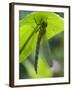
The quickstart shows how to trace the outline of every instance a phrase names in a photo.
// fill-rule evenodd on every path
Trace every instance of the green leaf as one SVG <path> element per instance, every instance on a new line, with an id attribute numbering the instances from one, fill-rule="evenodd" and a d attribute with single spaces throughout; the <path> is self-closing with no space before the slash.
<path id="1" fill-rule="evenodd" d="M 38 68 L 37 66 L 38 70 L 37 73 L 36 73 L 33 65 L 27 60 L 22 64 L 25 66 L 27 72 L 31 79 L 32 78 L 47 78 L 52 77 L 53 73 L 51 69 L 48 65 L 47 61 L 44 59 L 42 58 L 41 60 L 41 56 L 38 61 Z"/>
<path id="2" fill-rule="evenodd" d="M 26 43 L 26 44 L 25 48 L 23 48 L 22 53 L 21 51 L 19 59 L 20 63 L 24 61 L 24 59 L 25 61 L 27 57 L 35 50 L 36 46 L 37 39 L 38 35 L 38 32 L 32 35 L 31 39 L 30 39 L 27 44 L 26 42 L 27 40 L 28 38 L 35 29 L 37 25 L 36 24 L 34 18 L 36 18 L 36 20 L 39 24 L 39 22 L 42 17 L 47 18 L 47 23 L 46 34 L 46 38 L 47 40 L 53 37 L 58 34 L 64 30 L 64 23 L 63 18 L 62 18 L 58 15 L 54 13 L 50 12 L 33 12 L 29 14 L 28 14 L 24 19 L 20 20 L 20 30 L 19 28 L 20 34 L 20 35 L 19 47 L 20 51 L 25 44 Z"/>

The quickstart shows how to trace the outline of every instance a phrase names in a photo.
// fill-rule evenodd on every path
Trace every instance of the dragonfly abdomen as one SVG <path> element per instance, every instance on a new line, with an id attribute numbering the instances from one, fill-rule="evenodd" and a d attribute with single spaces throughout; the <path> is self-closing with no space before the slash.
<path id="1" fill-rule="evenodd" d="M 35 70 L 37 74 L 37 68 L 38 62 L 39 52 L 40 44 L 42 37 L 42 35 L 40 33 L 38 36 L 36 48 L 35 59 Z"/>
<path id="2" fill-rule="evenodd" d="M 35 57 L 35 70 L 37 74 L 37 68 L 38 62 L 39 52 L 40 44 L 41 40 L 45 34 L 47 25 L 46 21 L 42 20 L 44 19 L 42 18 L 40 23 L 42 23 L 40 25 L 39 32 L 37 40 L 36 50 Z"/>

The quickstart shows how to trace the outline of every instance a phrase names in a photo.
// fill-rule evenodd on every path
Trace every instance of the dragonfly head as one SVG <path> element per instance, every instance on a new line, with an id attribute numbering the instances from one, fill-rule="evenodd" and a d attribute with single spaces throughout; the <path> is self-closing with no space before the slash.
<path id="1" fill-rule="evenodd" d="M 42 24 L 43 27 L 47 27 L 47 22 L 43 21 Z"/>
<path id="2" fill-rule="evenodd" d="M 44 19 L 41 21 L 41 25 L 43 29 L 46 29 L 47 25 L 47 21 L 48 20 Z"/>
<path id="3" fill-rule="evenodd" d="M 34 20 L 36 24 L 41 26 L 42 30 L 46 30 L 47 24 L 47 17 L 40 17 L 42 18 L 38 19 L 38 22 L 35 16 L 34 19 Z"/>

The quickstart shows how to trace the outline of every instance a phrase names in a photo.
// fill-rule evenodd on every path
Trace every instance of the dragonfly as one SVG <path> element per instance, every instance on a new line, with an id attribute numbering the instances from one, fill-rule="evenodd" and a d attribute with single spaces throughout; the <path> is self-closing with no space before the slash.
<path id="1" fill-rule="evenodd" d="M 42 39 L 46 32 L 46 29 L 48 25 L 47 20 L 47 18 L 42 17 L 38 23 L 36 19 L 34 16 L 34 20 L 37 26 L 35 27 L 33 31 L 28 38 L 23 46 L 19 52 L 21 54 L 23 50 L 26 46 L 27 44 L 30 40 L 33 35 L 38 32 L 37 42 L 36 46 L 35 57 L 35 61 L 34 66 L 36 74 L 37 72 L 37 68 L 39 55 L 40 44 Z"/>

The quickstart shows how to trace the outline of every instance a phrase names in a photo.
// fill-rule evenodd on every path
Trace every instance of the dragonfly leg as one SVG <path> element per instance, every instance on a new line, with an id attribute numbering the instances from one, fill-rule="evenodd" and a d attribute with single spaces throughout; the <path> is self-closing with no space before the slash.
<path id="1" fill-rule="evenodd" d="M 38 26 L 39 25 L 41 24 L 37 23 L 37 21 L 35 17 L 34 18 L 35 22 Z"/>

